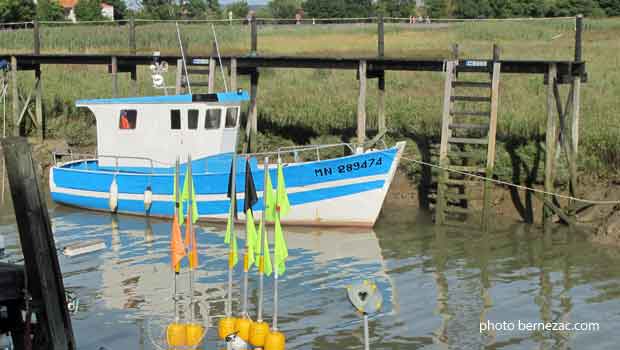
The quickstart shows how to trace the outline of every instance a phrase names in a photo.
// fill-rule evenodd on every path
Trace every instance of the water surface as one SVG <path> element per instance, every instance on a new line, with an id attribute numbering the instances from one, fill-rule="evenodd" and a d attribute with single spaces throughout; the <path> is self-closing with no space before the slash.
<path id="1" fill-rule="evenodd" d="M 362 324 L 346 298 L 346 286 L 362 277 L 375 280 L 383 293 L 385 302 L 382 313 L 371 318 L 372 349 L 617 349 L 620 342 L 620 255 L 617 250 L 593 245 L 580 235 L 561 227 L 547 234 L 532 225 L 496 223 L 491 233 L 459 227 L 439 229 L 431 224 L 427 214 L 409 209 L 400 211 L 386 210 L 374 230 L 354 229 L 347 230 L 286 228 L 290 256 L 286 273 L 280 283 L 280 328 L 288 337 L 287 349 L 359 349 L 362 339 Z M 168 261 L 170 222 L 95 213 L 52 206 L 52 219 L 58 248 L 84 239 L 103 239 L 107 245 L 107 250 L 75 258 L 59 257 L 66 287 L 80 296 L 80 309 L 72 318 L 79 349 L 163 349 L 162 327 L 173 315 L 172 290 L 173 280 Z M 223 227 L 201 224 L 198 230 L 200 269 L 196 273 L 197 317 L 210 314 L 215 322 L 223 312 L 227 274 Z M 480 332 L 480 322 L 496 322 L 600 322 L 599 331 L 512 331 Z M 4 218 L 0 233 L 6 236 L 11 259 L 16 259 L 19 253 L 14 224 Z M 270 322 L 273 308 L 273 283 L 268 279 L 265 284 L 265 317 Z M 216 338 L 216 327 L 210 327 L 203 349 L 224 348 Z M 250 315 L 256 315 L 257 289 L 256 275 L 252 275 L 250 289 Z M 235 274 L 234 299 L 239 300 L 241 272 Z M 188 277 L 186 273 L 178 279 L 179 290 L 187 291 Z"/>

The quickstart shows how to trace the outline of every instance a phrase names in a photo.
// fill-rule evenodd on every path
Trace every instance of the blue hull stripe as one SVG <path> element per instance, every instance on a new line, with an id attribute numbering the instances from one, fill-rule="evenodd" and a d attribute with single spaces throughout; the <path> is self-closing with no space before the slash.
<path id="1" fill-rule="evenodd" d="M 387 175 L 393 163 L 397 153 L 396 147 L 384 151 L 370 152 L 363 154 L 322 161 L 300 164 L 294 164 L 284 167 L 284 173 L 286 184 L 288 188 L 300 187 L 341 180 L 345 180 L 378 175 Z M 173 176 L 169 174 L 161 174 L 153 175 L 120 173 L 116 175 L 114 173 L 100 170 L 87 172 L 76 170 L 83 163 L 73 164 L 69 167 L 53 168 L 53 177 L 57 187 L 80 190 L 102 192 L 108 192 L 112 181 L 116 177 L 120 193 L 137 194 L 142 194 L 149 185 L 155 195 L 171 195 L 173 191 Z M 202 174 L 195 172 L 194 181 L 198 195 L 225 194 L 228 187 L 228 171 L 223 172 Z M 263 171 L 258 169 L 252 172 L 258 192 L 263 190 Z M 237 177 L 237 188 L 239 193 L 243 192 L 245 177 L 243 166 Z M 274 187 L 276 186 L 276 169 L 271 169 L 270 174 Z M 218 169 L 227 169 L 231 163 L 229 159 L 227 166 L 220 165 Z M 182 175 L 181 184 L 185 180 Z"/>
<path id="2" fill-rule="evenodd" d="M 327 200 L 372 190 L 380 189 L 385 185 L 385 180 L 377 180 L 362 183 L 330 187 L 321 189 L 292 193 L 288 195 L 292 206 L 325 200 Z M 107 198 L 88 197 L 84 196 L 67 194 L 58 192 L 52 192 L 52 199 L 57 202 L 81 207 L 109 211 L 109 204 Z M 198 208 L 200 216 L 205 216 L 220 215 L 228 213 L 230 201 L 226 200 L 198 202 Z M 124 213 L 143 214 L 145 213 L 143 200 L 135 200 L 119 199 L 118 204 L 118 211 Z M 164 201 L 154 201 L 152 204 L 150 214 L 156 216 L 172 216 L 173 210 L 173 203 Z M 256 211 L 261 211 L 263 207 L 262 196 L 254 207 Z M 238 204 L 238 208 L 243 208 L 243 200 L 241 199 Z"/>

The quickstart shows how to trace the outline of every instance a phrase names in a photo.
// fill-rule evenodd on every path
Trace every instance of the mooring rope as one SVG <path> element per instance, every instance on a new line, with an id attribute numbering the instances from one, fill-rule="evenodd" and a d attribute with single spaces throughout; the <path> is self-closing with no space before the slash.
<path id="1" fill-rule="evenodd" d="M 401 159 L 422 165 L 439 169 L 458 174 L 486 181 L 519 189 L 557 197 L 589 204 L 598 205 L 615 205 L 620 204 L 620 200 L 612 201 L 593 200 L 575 197 L 533 188 L 487 177 L 485 176 L 474 174 L 426 162 L 402 156 Z"/>

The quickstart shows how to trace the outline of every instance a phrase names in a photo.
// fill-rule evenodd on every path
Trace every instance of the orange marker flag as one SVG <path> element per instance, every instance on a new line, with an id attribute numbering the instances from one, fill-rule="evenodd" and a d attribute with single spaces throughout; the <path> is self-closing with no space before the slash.
<path id="1" fill-rule="evenodd" d="M 190 233 L 190 217 L 189 212 L 187 216 L 186 226 L 185 241 L 185 245 L 189 251 L 189 265 L 190 269 L 194 269 L 198 267 L 198 260 L 197 247 L 195 235 L 195 231 L 192 229 Z"/>
<path id="2" fill-rule="evenodd" d="M 185 246 L 181 234 L 181 229 L 179 224 L 177 215 L 174 215 L 172 226 L 171 239 L 171 264 L 173 269 L 177 272 L 180 270 L 180 264 L 182 260 L 186 255 Z"/>

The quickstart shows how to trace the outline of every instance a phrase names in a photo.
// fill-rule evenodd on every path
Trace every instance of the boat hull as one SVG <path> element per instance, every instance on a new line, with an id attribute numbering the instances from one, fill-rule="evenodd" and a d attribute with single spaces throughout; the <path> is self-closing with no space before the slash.
<path id="1" fill-rule="evenodd" d="M 392 148 L 333 159 L 303 163 L 292 163 L 284 165 L 284 175 L 292 210 L 282 221 L 284 225 L 318 226 L 349 226 L 370 227 L 374 226 L 395 173 L 404 147 L 404 141 Z M 123 172 L 93 168 L 96 160 L 82 160 L 50 168 L 50 188 L 52 199 L 57 203 L 86 209 L 142 216 L 163 217 L 172 217 L 174 211 L 173 188 L 174 176 L 170 173 Z M 200 221 L 226 221 L 230 202 L 227 196 L 228 171 L 215 172 L 193 173 L 195 186 Z M 259 200 L 253 208 L 254 216 L 258 217 L 262 210 L 263 168 L 253 169 L 253 176 L 258 193 Z M 243 208 L 243 190 L 245 175 L 243 167 L 238 167 L 237 183 L 239 207 Z M 110 207 L 111 187 L 113 182 L 117 182 L 118 192 L 115 211 Z M 145 192 L 148 187 L 152 192 L 152 203 L 145 205 Z M 276 185 L 276 170 L 272 167 L 270 174 L 274 188 Z M 245 221 L 244 213 L 239 212 L 239 221 Z"/>

